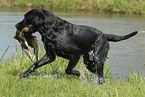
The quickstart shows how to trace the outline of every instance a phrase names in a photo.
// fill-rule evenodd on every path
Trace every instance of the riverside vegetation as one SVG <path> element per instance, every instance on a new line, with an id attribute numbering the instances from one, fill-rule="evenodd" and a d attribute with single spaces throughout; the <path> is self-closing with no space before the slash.
<path id="1" fill-rule="evenodd" d="M 88 10 L 98 12 L 104 12 L 119 13 L 136 14 L 145 14 L 145 0 L 0 0 L 0 6 L 18 7 L 38 7 L 52 9 L 57 9 L 70 10 L 74 9 L 75 10 Z"/>
<path id="2" fill-rule="evenodd" d="M 56 59 L 53 63 L 49 64 L 46 65 L 38 69 L 27 77 L 23 79 L 21 79 L 17 76 L 20 74 L 24 71 L 28 69 L 32 64 L 32 61 L 25 56 L 24 52 L 21 56 L 19 53 L 20 52 L 17 45 L 15 55 L 8 57 L 6 61 L 4 63 L 1 57 L 0 68 L 0 96 L 3 97 L 34 97 L 34 96 L 38 97 L 42 96 L 47 97 L 77 97 L 144 97 L 145 93 L 145 78 L 138 73 L 134 74 L 129 67 L 130 73 L 130 77 L 126 79 L 124 78 L 120 78 L 120 80 L 112 80 L 111 75 L 113 74 L 108 70 L 110 69 L 107 64 L 106 60 L 104 71 L 106 80 L 106 83 L 102 85 L 97 84 L 95 76 L 86 69 L 84 64 L 82 63 L 83 59 L 80 60 L 76 68 L 77 69 L 81 71 L 81 77 L 71 76 L 73 75 L 68 75 L 64 73 L 66 67 L 68 63 L 68 61 L 58 57 Z M 39 56 L 42 57 L 45 53 L 44 47 L 40 45 L 40 47 Z M 9 47 L 6 50 L 3 55 L 4 56 Z"/>

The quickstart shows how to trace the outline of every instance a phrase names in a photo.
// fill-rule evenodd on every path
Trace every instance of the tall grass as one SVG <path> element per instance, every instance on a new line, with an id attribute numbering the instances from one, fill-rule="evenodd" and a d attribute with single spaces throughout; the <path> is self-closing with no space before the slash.
<path id="1" fill-rule="evenodd" d="M 56 59 L 53 63 L 49 64 L 38 69 L 27 77 L 23 79 L 19 79 L 18 75 L 28 69 L 33 63 L 27 57 L 24 53 L 20 56 L 18 47 L 16 47 L 16 53 L 14 56 L 10 57 L 7 58 L 6 62 L 1 62 L 0 65 L 0 97 L 35 97 L 33 96 L 40 97 L 75 97 L 115 97 L 143 97 L 145 93 L 145 80 L 139 73 L 139 72 L 135 75 L 131 70 L 129 67 L 130 73 L 131 73 L 129 78 L 127 79 L 121 79 L 117 81 L 112 81 L 111 78 L 111 74 L 107 72 L 109 71 L 109 67 L 105 65 L 104 71 L 107 79 L 105 84 L 101 85 L 96 84 L 94 78 L 95 80 L 94 74 L 90 73 L 85 67 L 83 63 L 83 59 L 80 60 L 76 68 L 80 70 L 82 74 L 79 78 L 75 76 L 65 74 L 64 71 L 68 63 L 68 61 L 58 57 Z M 41 57 L 43 56 L 45 52 L 43 46 L 40 46 L 40 50 L 39 55 Z"/>
<path id="2" fill-rule="evenodd" d="M 69 10 L 73 9 L 82 10 L 88 10 L 100 12 L 110 12 L 124 13 L 133 14 L 131 13 L 138 14 L 145 14 L 145 1 L 143 0 L 1 0 L 0 6 L 7 6 L 16 7 L 14 6 L 23 7 L 21 6 L 30 7 L 37 7 L 53 9 L 62 9 Z"/>
<path id="3" fill-rule="evenodd" d="M 0 63 L 3 59 L 3 58 L 8 50 L 10 46 L 9 44 L 8 46 L 4 52 L 0 59 Z"/>

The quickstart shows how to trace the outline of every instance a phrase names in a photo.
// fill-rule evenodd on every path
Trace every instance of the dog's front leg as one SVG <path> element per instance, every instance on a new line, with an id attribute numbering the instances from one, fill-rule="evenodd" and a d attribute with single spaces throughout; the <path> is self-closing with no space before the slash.
<path id="1" fill-rule="evenodd" d="M 46 55 L 42 57 L 39 61 L 35 62 L 29 69 L 20 75 L 18 76 L 21 78 L 23 78 L 27 76 L 32 72 L 33 72 L 38 68 L 48 63 L 50 63 L 54 61 L 55 60 L 55 56 L 53 55 L 54 56 L 50 55 L 47 55 L 46 53 Z"/>

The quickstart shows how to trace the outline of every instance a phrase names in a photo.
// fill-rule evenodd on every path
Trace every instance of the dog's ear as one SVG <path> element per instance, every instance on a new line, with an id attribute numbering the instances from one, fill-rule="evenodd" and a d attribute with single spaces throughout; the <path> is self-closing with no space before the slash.
<path id="1" fill-rule="evenodd" d="M 45 16 L 42 9 L 38 8 L 34 9 L 33 9 L 26 13 L 24 17 L 25 17 L 24 20 L 27 24 L 31 24 L 35 26 L 41 26 L 45 21 Z"/>
<path id="2" fill-rule="evenodd" d="M 36 26 L 42 26 L 40 25 L 44 24 L 45 20 L 45 17 L 43 13 L 39 11 L 38 12 L 34 12 L 36 13 L 32 16 L 34 16 L 32 20 L 32 24 Z"/>

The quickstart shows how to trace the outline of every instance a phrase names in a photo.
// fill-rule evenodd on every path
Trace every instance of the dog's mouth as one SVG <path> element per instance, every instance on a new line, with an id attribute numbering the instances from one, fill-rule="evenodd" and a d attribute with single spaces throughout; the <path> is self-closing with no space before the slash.
<path id="1" fill-rule="evenodd" d="M 30 29 L 29 27 L 26 27 L 21 30 L 22 31 L 16 30 L 19 32 L 23 33 L 27 33 L 31 30 Z"/>
<path id="2" fill-rule="evenodd" d="M 31 29 L 28 27 L 26 27 L 22 29 L 22 32 L 27 32 Z"/>
<path id="3" fill-rule="evenodd" d="M 16 30 L 16 35 L 14 37 L 16 40 L 20 34 L 24 33 L 28 33 L 30 29 L 29 27 L 26 27 L 21 30 L 22 31 Z"/>

